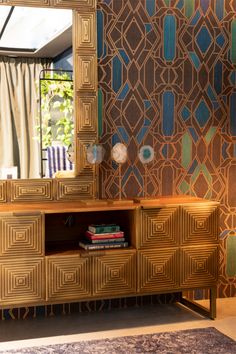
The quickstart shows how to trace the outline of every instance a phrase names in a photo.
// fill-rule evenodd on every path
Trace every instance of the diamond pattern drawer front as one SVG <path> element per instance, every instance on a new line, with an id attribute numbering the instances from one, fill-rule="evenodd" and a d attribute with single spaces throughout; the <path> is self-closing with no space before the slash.
<path id="1" fill-rule="evenodd" d="M 179 268 L 178 264 L 179 252 L 177 248 L 170 249 L 143 250 L 138 252 L 138 293 L 153 293 L 165 290 L 171 290 L 179 288 Z"/>
<path id="2" fill-rule="evenodd" d="M 181 288 L 201 287 L 215 285 L 217 281 L 218 277 L 218 245 L 211 245 L 213 246 L 195 247 L 188 247 L 181 249 L 181 256 L 180 261 L 181 265 L 180 274 L 181 278 L 180 283 Z"/>
<path id="3" fill-rule="evenodd" d="M 91 281 L 90 277 L 91 267 L 91 261 L 89 257 L 81 258 L 78 256 L 62 256 L 58 257 L 48 257 L 46 262 L 47 266 L 47 300 L 57 300 L 61 299 L 66 300 L 70 300 L 84 298 L 91 295 Z"/>
<path id="4" fill-rule="evenodd" d="M 218 242 L 219 229 L 218 228 L 218 211 L 217 206 L 202 205 L 202 206 L 195 205 L 193 206 L 182 206 L 182 217 L 181 240 L 181 244 L 184 245 L 205 244 Z"/>
<path id="5" fill-rule="evenodd" d="M 17 260 L 5 261 L 1 262 L 1 290 L 0 294 L 2 304 L 13 305 L 24 304 L 28 307 L 28 304 L 45 301 L 44 270 L 44 260 L 41 258 L 37 258 L 33 259 Z"/>
<path id="6" fill-rule="evenodd" d="M 1 243 L 0 244 L 0 255 L 5 256 L 10 256 L 23 257 L 27 255 L 33 256 L 34 255 L 36 256 L 43 255 L 44 251 L 44 240 L 42 232 L 42 227 L 43 219 L 42 215 L 10 216 L 4 216 L 0 218 Z"/>
<path id="7" fill-rule="evenodd" d="M 94 257 L 94 263 L 93 282 L 94 288 L 93 295 L 98 296 L 114 296 L 127 294 L 131 294 L 136 292 L 136 250 L 123 250 L 121 251 L 107 252 L 105 255 Z"/>
<path id="8" fill-rule="evenodd" d="M 141 210 L 141 227 L 140 244 L 140 248 L 161 247 L 173 247 L 177 246 L 179 241 L 178 238 L 178 222 L 179 212 L 178 207 L 168 207 L 164 208 L 160 208 Z"/>

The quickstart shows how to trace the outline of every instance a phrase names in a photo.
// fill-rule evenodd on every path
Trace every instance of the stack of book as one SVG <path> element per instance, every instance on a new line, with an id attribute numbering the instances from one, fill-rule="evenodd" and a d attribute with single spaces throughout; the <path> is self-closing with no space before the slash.
<path id="1" fill-rule="evenodd" d="M 120 226 L 115 224 L 101 224 L 99 225 L 89 225 L 87 232 L 86 230 L 85 236 L 83 240 L 79 242 L 79 246 L 87 250 L 104 249 L 119 248 L 123 248 L 128 246 L 128 242 L 125 241 L 124 232 L 120 230 Z"/>

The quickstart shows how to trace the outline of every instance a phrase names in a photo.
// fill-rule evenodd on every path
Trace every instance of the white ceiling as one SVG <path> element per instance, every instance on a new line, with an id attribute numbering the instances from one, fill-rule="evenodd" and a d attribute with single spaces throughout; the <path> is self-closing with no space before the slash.
<path id="1" fill-rule="evenodd" d="M 50 57 L 54 57 L 61 53 L 68 48 L 72 46 L 72 11 L 70 10 L 34 8 L 13 7 L 9 6 L 0 6 L 0 33 L 1 33 L 5 23 L 5 28 L 0 39 L 0 55 L 23 56 Z M 11 9 L 13 10 L 6 25 L 6 21 L 7 17 L 10 13 Z"/>

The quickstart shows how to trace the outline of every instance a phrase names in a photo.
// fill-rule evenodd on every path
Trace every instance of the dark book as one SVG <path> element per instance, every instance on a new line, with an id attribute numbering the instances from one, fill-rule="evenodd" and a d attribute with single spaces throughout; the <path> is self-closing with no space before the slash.
<path id="1" fill-rule="evenodd" d="M 115 232 L 120 231 L 120 226 L 115 224 L 102 224 L 94 225 L 96 224 L 92 224 L 88 226 L 88 230 L 96 234 L 107 233 L 111 233 Z"/>
<path id="2" fill-rule="evenodd" d="M 99 244 L 97 243 L 93 244 L 86 240 L 84 240 L 79 242 L 79 246 L 86 250 L 94 250 L 105 249 L 122 248 L 128 247 L 128 242 L 125 242 L 109 243 L 110 242 L 106 243 Z"/>
<path id="3" fill-rule="evenodd" d="M 105 239 L 118 238 L 122 238 L 124 237 L 124 233 L 125 232 L 121 231 L 110 233 L 102 233 L 96 234 L 90 231 L 86 231 L 86 233 L 85 234 L 88 239 L 97 239 L 95 240 L 101 239 L 99 240 Z"/>

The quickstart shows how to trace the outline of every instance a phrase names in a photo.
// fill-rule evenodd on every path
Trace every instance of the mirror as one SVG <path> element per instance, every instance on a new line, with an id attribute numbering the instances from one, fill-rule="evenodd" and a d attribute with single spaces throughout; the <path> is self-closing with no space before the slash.
<path id="1" fill-rule="evenodd" d="M 73 71 L 74 79 L 73 83 L 74 91 L 74 136 L 73 147 L 74 151 L 71 152 L 71 145 L 70 147 L 69 156 L 74 155 L 74 170 L 73 174 L 68 174 L 69 177 L 73 176 L 80 179 L 96 183 L 94 168 L 89 165 L 86 160 L 86 147 L 90 144 L 97 142 L 97 67 L 96 44 L 96 15 L 95 0 L 53 0 L 55 1 L 45 0 L 23 1 L 17 0 L 15 1 L 3 0 L 0 5 L 0 10 L 9 5 L 29 6 L 33 7 L 37 5 L 39 9 L 44 8 L 48 11 L 53 8 L 60 9 L 69 9 L 73 10 L 73 51 L 72 55 L 73 59 Z M 12 167 L 12 171 L 8 169 L 2 178 L 16 178 L 16 172 L 13 166 L 2 166 L 7 168 Z M 12 124 L 8 121 L 1 125 L 2 136 L 7 136 Z M 15 127 L 13 127 L 13 141 L 17 140 L 16 137 Z M 25 108 L 24 102 L 17 105 L 17 108 Z M 67 177 L 67 173 L 62 173 L 59 177 Z M 25 160 L 29 159 L 29 153 L 27 153 Z M 1 89 L 1 99 L 4 93 Z M 46 58 L 44 64 L 47 65 Z M 29 51 L 27 56 L 30 57 Z M 32 175 L 27 176 L 32 178 Z M 95 193 L 95 188 L 92 192 Z M 0 25 L 0 32 L 2 30 Z M 25 146 L 23 143 L 23 150 Z"/>
<path id="2" fill-rule="evenodd" d="M 67 9 L 53 9 L 13 6 L 0 7 L 1 28 L 0 41 L 0 89 L 3 99 L 0 100 L 0 138 L 3 143 L 0 155 L 0 175 L 3 179 L 7 177 L 24 178 L 52 177 L 60 170 L 73 170 L 73 165 L 68 163 L 67 152 L 69 146 L 73 144 L 73 98 L 72 71 L 73 67 L 72 52 L 72 11 Z M 7 135 L 4 128 L 8 126 Z"/>

